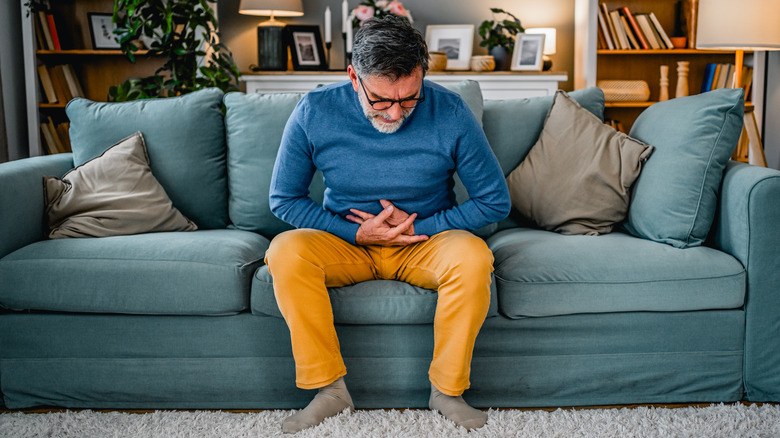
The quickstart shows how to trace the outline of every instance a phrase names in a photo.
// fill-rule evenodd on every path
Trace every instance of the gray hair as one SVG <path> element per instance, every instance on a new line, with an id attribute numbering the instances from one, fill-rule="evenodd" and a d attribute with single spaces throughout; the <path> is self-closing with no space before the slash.
<path id="1" fill-rule="evenodd" d="M 411 26 L 407 20 L 390 15 L 381 19 L 371 18 L 362 25 L 355 34 L 352 58 L 352 64 L 358 75 L 362 77 L 369 76 L 381 76 L 386 77 L 394 81 L 401 77 L 408 76 L 419 66 L 424 76 L 428 69 L 428 62 L 429 58 L 427 45 L 422 34 Z"/>

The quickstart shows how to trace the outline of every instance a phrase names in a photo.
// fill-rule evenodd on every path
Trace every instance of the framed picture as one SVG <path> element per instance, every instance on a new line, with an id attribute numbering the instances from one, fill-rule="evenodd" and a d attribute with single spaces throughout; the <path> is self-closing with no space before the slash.
<path id="1" fill-rule="evenodd" d="M 285 28 L 287 43 L 289 45 L 294 70 L 327 70 L 328 66 L 323 47 L 322 39 L 318 25 L 287 25 Z"/>
<path id="2" fill-rule="evenodd" d="M 447 70 L 468 70 L 470 67 L 470 60 L 472 53 L 472 47 L 475 29 L 474 24 L 469 25 L 428 25 L 426 29 L 426 41 L 430 51 L 443 51 L 447 56 Z"/>
<path id="3" fill-rule="evenodd" d="M 542 70 L 543 62 L 544 34 L 517 34 L 510 69 L 514 71 L 521 71 L 525 70 L 532 71 L 538 71 Z"/>
<path id="4" fill-rule="evenodd" d="M 98 13 L 88 12 L 88 18 L 89 26 L 93 49 L 120 49 L 120 43 L 116 40 L 116 36 L 113 32 L 116 26 L 112 21 L 112 13 Z"/>

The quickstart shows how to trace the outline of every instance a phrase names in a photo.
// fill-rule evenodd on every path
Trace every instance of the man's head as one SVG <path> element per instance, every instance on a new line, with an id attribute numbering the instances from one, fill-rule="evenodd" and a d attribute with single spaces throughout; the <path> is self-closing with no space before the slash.
<path id="1" fill-rule="evenodd" d="M 372 19 L 365 22 L 355 35 L 352 63 L 348 69 L 349 76 L 358 95 L 364 114 L 376 129 L 384 133 L 393 133 L 400 127 L 413 110 L 416 100 L 422 100 L 422 80 L 428 68 L 428 52 L 424 37 L 406 21 L 389 15 L 382 20 Z M 396 101 L 386 108 L 387 103 L 375 103 L 379 101 Z"/>

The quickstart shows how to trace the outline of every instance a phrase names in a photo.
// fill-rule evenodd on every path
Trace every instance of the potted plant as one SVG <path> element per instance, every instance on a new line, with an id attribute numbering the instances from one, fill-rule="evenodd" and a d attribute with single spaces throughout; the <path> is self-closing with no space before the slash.
<path id="1" fill-rule="evenodd" d="M 523 33 L 524 29 L 519 19 L 511 13 L 499 8 L 492 8 L 490 9 L 494 16 L 492 20 L 486 20 L 481 23 L 479 27 L 478 32 L 482 39 L 480 46 L 487 48 L 490 55 L 494 57 L 496 65 L 496 70 L 508 70 L 515 42 L 515 36 L 519 33 Z M 494 14 L 503 14 L 502 19 L 497 19 Z"/>
<path id="2" fill-rule="evenodd" d="M 207 0 L 114 0 L 113 22 L 117 24 L 116 34 L 122 50 L 132 62 L 136 61 L 134 52 L 139 49 L 138 41 L 144 41 L 148 49 L 148 56 L 160 56 L 166 61 L 153 75 L 145 78 L 129 79 L 109 90 L 109 99 L 118 101 L 181 95 L 203 88 L 216 87 L 226 91 L 237 91 L 237 81 L 240 74 L 228 48 L 219 42 L 218 23 L 213 11 Z"/>
<path id="3" fill-rule="evenodd" d="M 410 11 L 405 8 L 401 1 L 393 0 L 394 1 L 384 0 L 367 0 L 360 3 L 359 6 L 352 10 L 349 17 L 352 21 L 353 27 L 360 27 L 367 19 L 375 17 L 380 19 L 388 15 L 394 15 L 405 19 L 412 23 L 413 21 Z"/>

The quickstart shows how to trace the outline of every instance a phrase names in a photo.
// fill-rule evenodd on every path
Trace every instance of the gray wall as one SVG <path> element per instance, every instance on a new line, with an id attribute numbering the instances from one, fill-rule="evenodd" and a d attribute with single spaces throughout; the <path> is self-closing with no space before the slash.
<path id="1" fill-rule="evenodd" d="M 763 129 L 764 131 L 763 140 L 768 167 L 780 169 L 780 59 L 780 52 L 776 51 L 774 52 L 768 52 L 767 61 L 768 73 L 766 81 L 766 103 L 765 116 L 763 122 Z"/>
<path id="2" fill-rule="evenodd" d="M 0 146 L 4 151 L 0 153 L 0 161 L 7 159 L 14 160 L 28 156 L 25 99 L 21 20 L 21 2 L 17 0 L 3 0 L 0 10 L 0 81 L 2 86 L 0 103 L 3 107 L 0 116 L 4 118 L 5 135 L 0 138 Z"/>
<path id="3" fill-rule="evenodd" d="M 493 17 L 489 9 L 493 7 L 505 9 L 517 16 L 525 27 L 555 27 L 557 31 L 557 53 L 551 56 L 554 70 L 567 71 L 570 81 L 561 84 L 561 88 L 571 91 L 573 84 L 574 0 L 494 0 L 488 3 L 466 0 L 402 0 L 403 5 L 411 11 L 414 21 L 414 27 L 425 34 L 426 25 L 439 24 L 474 24 L 476 29 L 483 20 Z M 257 64 L 257 48 L 256 27 L 258 23 L 269 18 L 241 15 L 237 13 L 240 0 L 220 0 L 218 10 L 221 32 L 223 40 L 233 52 L 239 68 L 243 72 L 249 71 L 249 64 Z M 280 18 L 288 24 L 316 24 L 324 31 L 323 17 L 326 6 L 330 6 L 332 14 L 333 46 L 331 50 L 331 69 L 344 68 L 344 48 L 341 33 L 341 0 L 303 0 L 304 16 L 295 18 Z M 481 40 L 475 30 L 473 54 L 487 54 L 486 49 L 478 45 Z M 350 9 L 356 7 L 361 0 L 349 0 Z"/>

